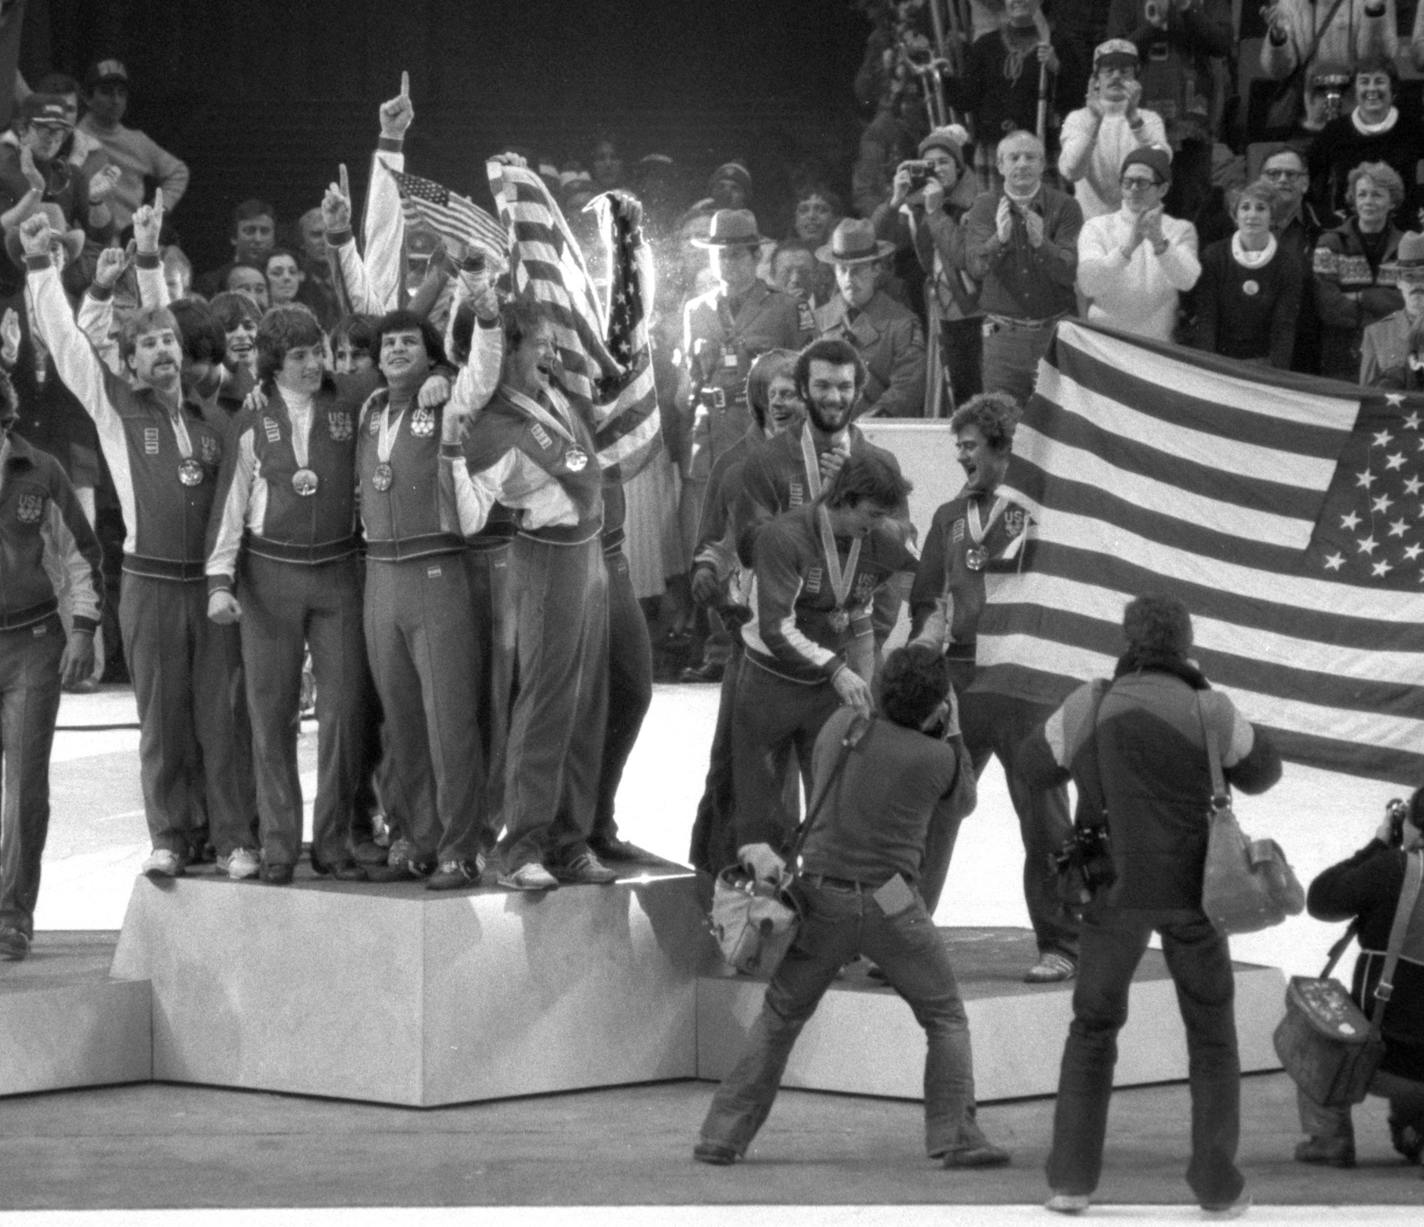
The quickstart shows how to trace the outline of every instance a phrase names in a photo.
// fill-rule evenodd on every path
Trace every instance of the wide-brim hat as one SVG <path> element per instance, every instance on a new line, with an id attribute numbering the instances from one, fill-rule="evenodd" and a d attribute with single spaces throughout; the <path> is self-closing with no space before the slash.
<path id="1" fill-rule="evenodd" d="M 844 219 L 836 227 L 832 234 L 830 242 L 816 250 L 816 256 L 819 261 L 830 264 L 852 265 L 877 261 L 894 253 L 894 243 L 877 239 L 871 222 L 861 219 Z"/>
<path id="2" fill-rule="evenodd" d="M 71 263 L 78 259 L 84 248 L 85 236 L 84 230 L 70 227 L 58 205 L 52 202 L 41 202 L 28 216 L 38 212 L 44 214 L 49 222 L 52 240 L 57 234 L 66 253 L 66 257 Z M 5 248 L 16 267 L 25 268 L 25 255 L 18 224 L 5 231 Z"/>
<path id="3" fill-rule="evenodd" d="M 1424 233 L 1408 232 L 1401 237 L 1397 250 L 1395 262 L 1400 276 L 1410 281 L 1424 281 Z"/>
<path id="4" fill-rule="evenodd" d="M 702 248 L 719 248 L 737 246 L 759 246 L 763 240 L 759 233 L 757 220 L 751 210 L 718 210 L 713 213 L 709 232 L 706 239 L 691 238 L 692 245 Z"/>

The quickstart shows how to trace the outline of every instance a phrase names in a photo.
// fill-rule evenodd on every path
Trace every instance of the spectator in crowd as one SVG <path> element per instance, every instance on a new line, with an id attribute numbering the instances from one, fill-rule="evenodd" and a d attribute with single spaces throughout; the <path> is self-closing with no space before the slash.
<path id="1" fill-rule="evenodd" d="M 332 331 L 330 341 L 334 371 L 339 374 L 348 374 L 357 371 L 370 369 L 376 364 L 373 350 L 377 319 L 371 315 L 352 314 L 343 317 Z"/>
<path id="2" fill-rule="evenodd" d="M 1268 149 L 1261 163 L 1261 177 L 1271 184 L 1276 193 L 1273 220 L 1273 229 L 1283 255 L 1297 263 L 1302 269 L 1302 296 L 1296 324 L 1290 369 L 1307 374 L 1318 372 L 1320 325 L 1314 281 L 1313 264 L 1315 247 L 1324 227 L 1306 195 L 1308 173 L 1304 155 L 1290 145 L 1277 145 Z"/>
<path id="3" fill-rule="evenodd" d="M 1048 24 L 1041 11 L 1041 0 L 1006 0 L 999 28 L 974 40 L 967 50 L 963 75 L 949 78 L 944 85 L 949 105 L 971 116 L 978 141 L 973 150 L 979 190 L 988 190 L 997 185 L 994 181 L 998 140 L 1016 130 L 1035 131 L 1041 95 L 1050 106 L 1056 95 L 1061 63 L 1050 37 Z"/>
<path id="4" fill-rule="evenodd" d="M 5 783 L 0 821 L 5 836 L 0 848 L 0 959 L 19 962 L 28 956 L 33 936 L 42 858 L 50 819 L 49 763 L 62 686 L 88 678 L 94 669 L 94 635 L 99 623 L 103 590 L 100 544 L 59 462 L 15 433 L 19 410 L 9 378 L 0 372 L 0 628 L 0 698 L 5 710 L 4 743 L 0 746 Z M 60 618 L 58 576 L 64 576 L 67 632 Z"/>
<path id="5" fill-rule="evenodd" d="M 821 183 L 813 181 L 802 186 L 795 196 L 793 234 L 811 252 L 809 296 L 813 306 L 819 307 L 828 303 L 836 290 L 832 270 L 814 259 L 814 252 L 829 241 L 834 228 L 846 212 L 840 196 Z M 770 279 L 775 286 L 775 250 Z"/>
<path id="6" fill-rule="evenodd" d="M 625 164 L 617 141 L 608 135 L 602 135 L 595 142 L 591 151 L 589 164 L 593 181 L 598 191 L 607 191 L 626 187 Z"/>
<path id="7" fill-rule="evenodd" d="M 910 487 L 897 469 L 874 454 L 848 456 L 817 498 L 763 525 L 754 537 L 751 618 L 742 628 L 745 652 L 737 682 L 732 727 L 736 843 L 738 859 L 762 881 L 779 881 L 796 820 L 786 803 L 785 771 L 792 748 L 803 767 L 809 765 L 816 736 L 837 707 L 848 706 L 868 716 L 873 706 L 871 685 L 876 649 L 883 639 L 873 612 L 878 591 L 915 566 L 898 525 L 887 523 L 905 503 Z M 851 378 L 854 364 L 815 361 L 837 380 Z M 813 385 L 823 372 L 812 369 Z"/>
<path id="8" fill-rule="evenodd" d="M 923 167 L 905 162 L 897 169 L 890 198 L 878 206 L 872 220 L 877 236 L 896 244 L 897 267 L 913 290 L 910 303 L 925 303 L 931 336 L 938 330 L 938 361 L 954 400 L 966 400 L 979 390 L 982 355 L 982 317 L 979 312 L 978 285 L 965 271 L 964 219 L 977 194 L 965 160 L 969 134 L 957 125 L 934 129 L 920 144 L 918 151 Z"/>
<path id="9" fill-rule="evenodd" d="M 1197 224 L 1208 202 L 1211 188 L 1212 153 L 1218 116 L 1218 89 L 1212 61 L 1225 62 L 1233 53 L 1234 37 L 1231 0 L 1113 0 L 1109 21 L 1109 37 L 1129 40 L 1137 49 L 1141 62 L 1142 108 L 1162 117 L 1173 156 L 1172 189 L 1165 204 L 1172 214 Z"/>
<path id="10" fill-rule="evenodd" d="M 717 662 L 721 688 L 706 781 L 691 833 L 690 864 L 713 876 L 736 859 L 732 844 L 734 815 L 731 738 L 736 682 L 743 653 L 740 623 L 747 615 L 751 574 L 738 557 L 734 513 L 743 488 L 746 459 L 763 441 L 802 427 L 806 412 L 795 382 L 796 352 L 778 348 L 758 357 L 749 373 L 747 396 L 754 420 L 746 435 L 714 464 L 699 528 L 691 580 L 691 594 L 700 604 L 719 609 L 732 629 L 727 660 Z"/>
<path id="11" fill-rule="evenodd" d="M 311 308 L 324 328 L 328 330 L 335 326 L 342 313 L 326 242 L 326 223 L 320 207 L 310 209 L 298 219 L 296 230 L 296 253 L 302 280 L 298 298 Z"/>
<path id="12" fill-rule="evenodd" d="M 1072 778 L 1084 813 L 1109 816 L 1112 883 L 1097 890 L 1083 917 L 1078 979 L 1061 1069 L 1048 1174 L 1051 1210 L 1076 1214 L 1086 1209 L 1099 1181 L 1119 1031 L 1126 1020 L 1131 979 L 1154 931 L 1160 935 L 1186 1028 L 1192 1125 L 1192 1155 L 1186 1178 L 1203 1210 L 1240 1212 L 1250 1201 L 1235 1161 L 1240 1129 L 1240 1072 L 1233 1007 L 1233 976 L 1228 941 L 1201 912 L 1202 874 L 1208 835 L 1207 798 L 1212 788 L 1205 738 L 1216 740 L 1227 782 L 1248 795 L 1263 792 L 1281 777 L 1281 759 L 1264 733 L 1243 718 L 1188 657 L 1193 630 L 1187 608 L 1174 597 L 1144 594 L 1127 604 L 1124 617 L 1125 650 L 1110 681 L 1092 681 L 1075 690 L 1025 745 L 1019 767 L 1029 787 L 1057 786 Z"/>
<path id="13" fill-rule="evenodd" d="M 229 266 L 216 297 L 225 292 L 238 294 L 250 299 L 260 314 L 270 306 L 270 293 L 264 264 L 250 263 L 235 263 Z"/>
<path id="14" fill-rule="evenodd" d="M 1307 897 L 1308 913 L 1318 920 L 1332 922 L 1352 921 L 1359 926 L 1356 936 L 1360 949 L 1353 974 L 1352 997 L 1367 1017 L 1373 1014 L 1395 917 L 1410 860 L 1418 861 L 1424 842 L 1424 789 L 1415 789 L 1407 802 L 1392 802 L 1373 838 L 1352 856 L 1323 871 L 1312 881 Z M 1388 1124 L 1394 1149 L 1411 1164 L 1418 1164 L 1424 1151 L 1424 923 L 1424 903 L 1416 902 L 1382 1018 L 1383 1056 L 1369 1086 L 1369 1093 L 1389 1100 Z M 1297 1162 L 1351 1169 L 1355 1164 L 1355 1138 L 1350 1108 L 1319 1105 L 1298 1088 L 1297 1097 L 1302 1127 L 1308 1136 L 1295 1147 Z"/>
<path id="15" fill-rule="evenodd" d="M 324 337 L 313 315 L 289 303 L 276 306 L 261 319 L 257 342 L 265 405 L 240 413 L 231 430 L 208 534 L 208 617 L 217 624 L 237 624 L 242 644 L 257 791 L 260 845 L 233 849 L 218 865 L 234 881 L 257 876 L 274 885 L 290 884 L 302 843 L 302 791 L 298 776 L 296 735 L 304 653 L 308 650 L 319 693 L 317 782 L 310 856 L 314 870 L 341 880 L 365 879 L 351 851 L 351 824 L 362 777 L 369 769 L 361 750 L 371 686 L 361 625 L 361 579 L 357 555 L 354 461 L 361 405 L 380 383 L 376 374 L 336 377 L 323 373 Z"/>
<path id="16" fill-rule="evenodd" d="M 809 333 L 814 330 L 814 309 L 825 304 L 834 292 L 834 275 L 830 268 L 817 260 L 815 253 L 821 244 L 814 247 L 798 238 L 780 240 L 772 250 L 769 267 L 769 282 L 773 288 L 794 299 L 798 305 L 798 318 L 803 332 Z"/>
<path id="17" fill-rule="evenodd" d="M 241 202 L 234 208 L 232 216 L 232 230 L 229 241 L 234 253 L 232 261 L 201 276 L 197 283 L 200 292 L 209 297 L 232 287 L 229 283 L 229 276 L 235 266 L 242 265 L 256 267 L 263 275 L 265 293 L 265 259 L 275 246 L 276 227 L 275 210 L 268 202 L 252 198 Z"/>
<path id="18" fill-rule="evenodd" d="M 247 390 L 255 383 L 257 372 L 256 334 L 261 311 L 250 294 L 229 291 L 218 294 L 209 303 L 209 307 L 226 333 L 226 352 L 225 363 L 229 371 L 235 374 L 240 370 L 247 376 Z"/>
<path id="19" fill-rule="evenodd" d="M 876 239 L 873 225 L 869 222 L 847 218 L 837 225 L 829 244 L 817 251 L 817 259 L 834 266 L 838 293 L 836 299 L 815 313 L 817 336 L 844 338 L 855 348 L 868 371 L 853 410 L 854 416 L 913 417 L 922 416 L 925 396 L 925 349 L 923 331 L 917 316 L 877 287 L 877 264 L 895 252 L 893 244 Z"/>
<path id="20" fill-rule="evenodd" d="M 265 258 L 264 269 L 267 280 L 269 306 L 287 306 L 299 301 L 304 277 L 295 254 L 284 248 L 273 248 Z"/>
<path id="21" fill-rule="evenodd" d="M 1345 221 L 1348 211 L 1346 187 L 1350 170 L 1366 162 L 1382 162 L 1392 167 L 1405 186 L 1405 200 L 1396 215 L 1402 224 L 1415 225 L 1421 197 L 1417 183 L 1417 167 L 1424 148 L 1424 124 L 1417 113 L 1402 113 L 1395 104 L 1399 82 L 1394 63 L 1378 59 L 1361 62 L 1355 72 L 1355 106 L 1350 112 L 1327 123 L 1310 146 L 1308 161 L 1311 180 L 1311 196 L 1319 213 L 1336 225 Z"/>
<path id="22" fill-rule="evenodd" d="M 752 178 L 746 166 L 741 160 L 733 160 L 721 165 L 715 169 L 708 181 L 708 193 L 714 210 L 746 210 L 752 198 Z"/>
<path id="23" fill-rule="evenodd" d="M 115 167 L 101 169 L 88 178 L 60 155 L 60 148 L 73 125 L 59 96 L 31 93 L 17 108 L 15 127 L 18 144 L 0 144 L 0 225 L 7 229 L 17 225 L 40 201 L 56 204 L 68 225 L 83 228 L 98 240 L 107 237 L 112 214 L 108 205 L 119 173 Z"/>
<path id="24" fill-rule="evenodd" d="M 63 73 L 49 72 L 36 82 L 35 93 L 57 96 L 64 109 L 64 114 L 70 126 L 70 130 L 60 149 L 60 155 L 85 177 L 90 177 L 109 163 L 104 147 L 95 137 L 77 128 L 81 89 L 77 79 Z"/>
<path id="25" fill-rule="evenodd" d="M 1195 228 L 1190 222 L 1165 215 L 1162 205 L 1170 186 L 1171 164 L 1167 149 L 1147 146 L 1130 152 L 1122 162 L 1120 182 L 1124 202 L 1117 212 L 1090 218 L 1083 226 L 1078 245 L 1078 286 L 1089 302 L 1088 320 L 1167 342 L 1174 338 L 1180 294 L 1193 288 L 1201 274 Z"/>
<path id="26" fill-rule="evenodd" d="M 981 283 L 980 305 L 984 311 L 982 389 L 1005 392 L 1022 403 L 1032 392 L 1039 360 L 1046 351 L 1058 320 L 1074 312 L 1074 288 L 1083 215 L 1075 199 L 1043 183 L 1045 157 L 1043 145 L 1033 134 L 1021 131 L 999 141 L 998 168 L 1004 184 L 1002 190 L 979 194 L 965 219 L 965 265 L 970 276 Z"/>
<path id="27" fill-rule="evenodd" d="M 1117 211 L 1121 204 L 1120 171 L 1124 158 L 1136 148 L 1166 146 L 1167 133 L 1161 116 L 1140 106 L 1143 85 L 1136 79 L 1140 62 L 1136 46 L 1124 39 L 1110 39 L 1095 49 L 1094 68 L 1085 106 L 1070 113 L 1063 122 L 1058 168 L 1064 180 L 1074 185 L 1074 194 L 1085 220 Z"/>
<path id="28" fill-rule="evenodd" d="M 120 614 L 126 659 L 133 676 L 140 723 L 140 769 L 152 851 L 142 870 L 157 879 L 180 876 L 190 860 L 202 858 L 204 835 L 194 824 L 206 812 L 217 855 L 226 857 L 239 847 L 252 847 L 255 804 L 240 655 L 235 628 L 215 626 L 205 617 L 202 544 L 208 523 L 222 451 L 222 436 L 204 421 L 199 407 L 185 400 L 181 387 L 181 343 L 171 313 L 157 307 L 142 308 L 123 326 L 120 355 L 133 383 L 109 371 L 77 328 L 51 262 L 49 221 L 40 214 L 22 222 L 21 235 L 33 286 L 38 334 L 53 356 L 60 376 L 95 419 L 104 453 L 121 500 L 127 532 Z M 147 205 L 134 216 L 137 248 L 157 262 L 159 222 Z"/>
<path id="29" fill-rule="evenodd" d="M 1344 224 L 1321 235 L 1315 249 L 1313 265 L 1319 314 L 1322 322 L 1321 374 L 1353 382 L 1359 374 L 1363 329 L 1401 308 L 1402 300 L 1396 281 L 1395 257 L 1402 234 L 1392 222 L 1392 214 L 1404 202 L 1404 187 L 1397 173 L 1385 163 L 1366 163 L 1352 169 L 1347 180 L 1347 196 L 1355 214 Z"/>
<path id="30" fill-rule="evenodd" d="M 1015 771 L 1021 742 L 1047 715 L 1044 705 L 974 687 L 977 629 L 986 598 L 985 573 L 1010 572 L 1022 565 L 1029 524 L 1026 511 L 997 493 L 1009 459 L 1021 407 L 1008 395 L 990 392 L 967 401 L 950 419 L 959 463 L 965 474 L 965 489 L 934 512 L 910 595 L 912 641 L 933 647 L 945 655 L 959 704 L 960 726 L 978 779 L 993 756 L 1000 760 L 1018 821 L 1024 853 L 1022 880 L 1024 898 L 1037 945 L 1037 960 L 1024 976 L 1028 983 L 1053 983 L 1073 977 L 1077 962 L 1077 926 L 1058 901 L 1048 859 L 1071 831 L 1066 790 L 1058 788 L 1035 792 L 1025 787 Z M 932 822 L 922 878 L 923 895 L 933 912 L 947 873 L 958 824 L 948 814 Z"/>
<path id="31" fill-rule="evenodd" d="M 185 163 L 158 145 L 142 132 L 125 126 L 122 122 L 127 107 L 129 76 L 123 63 L 116 59 L 104 59 L 94 65 L 86 75 L 86 113 L 77 125 L 79 129 L 102 145 L 110 161 L 121 173 L 109 203 L 115 228 L 121 232 L 130 225 L 133 213 L 143 201 L 145 180 L 152 179 L 163 193 L 164 209 L 169 212 L 179 204 L 188 186 L 189 172 Z"/>
<path id="32" fill-rule="evenodd" d="M 1416 352 L 1415 335 L 1424 319 L 1424 234 L 1409 231 L 1400 238 L 1395 261 L 1398 288 L 1403 300 L 1402 308 L 1365 327 L 1363 334 L 1359 382 L 1366 386 L 1415 387 L 1415 381 L 1409 377 L 1413 372 L 1410 358 Z"/>
<path id="33" fill-rule="evenodd" d="M 903 161 L 914 156 L 918 143 L 929 132 L 924 98 L 919 82 L 914 79 L 896 78 L 872 121 L 862 133 L 857 157 L 853 168 L 851 200 L 854 213 L 864 217 L 873 215 L 874 210 L 890 193 L 894 172 Z"/>
<path id="34" fill-rule="evenodd" d="M 170 302 L 187 297 L 192 290 L 192 265 L 185 253 L 176 244 L 168 244 L 163 248 L 161 261 Z"/>
<path id="35" fill-rule="evenodd" d="M 1201 255 L 1201 276 L 1195 292 L 1195 344 L 1199 348 L 1237 359 L 1262 362 L 1282 370 L 1290 367 L 1303 295 L 1304 275 L 1297 257 L 1283 250 L 1271 229 L 1277 195 L 1270 181 L 1262 179 L 1233 194 L 1237 233 L 1231 238 L 1214 242 Z"/>
<path id="36" fill-rule="evenodd" d="M 1349 70 L 1367 60 L 1394 60 L 1398 53 L 1396 0 L 1344 0 L 1340 3 L 1322 3 L 1318 0 L 1273 0 L 1266 11 L 1267 34 L 1260 49 L 1260 66 L 1266 77 L 1279 81 L 1309 74 L 1317 63 L 1340 64 Z"/>
<path id="37" fill-rule="evenodd" d="M 848 707 L 831 714 L 815 741 L 813 765 L 818 793 L 827 793 L 824 810 L 806 838 L 802 869 L 792 886 L 808 917 L 768 987 L 763 1005 L 737 1064 L 715 1094 L 693 1154 L 701 1162 L 724 1166 L 741 1158 L 771 1109 L 789 1054 L 801 1030 L 845 963 L 863 952 L 875 962 L 924 1027 L 928 1046 L 925 1069 L 925 1145 L 928 1156 L 950 1169 L 1003 1166 L 1010 1154 L 988 1140 L 976 1119 L 968 1022 L 945 947 L 916 888 L 927 823 L 936 806 L 966 787 L 968 771 L 954 724 L 953 699 L 942 664 L 930 650 L 904 647 L 888 657 L 882 681 L 883 717 L 869 721 Z"/>

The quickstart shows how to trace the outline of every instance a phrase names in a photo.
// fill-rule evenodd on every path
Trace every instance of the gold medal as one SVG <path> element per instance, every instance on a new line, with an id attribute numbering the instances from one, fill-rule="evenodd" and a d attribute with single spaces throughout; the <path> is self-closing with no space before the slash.
<path id="1" fill-rule="evenodd" d="M 564 457 L 566 466 L 571 472 L 580 472 L 585 468 L 588 462 L 588 454 L 581 448 L 577 446 L 571 446 L 566 448 Z"/>
<path id="2" fill-rule="evenodd" d="M 373 487 L 379 492 L 384 492 L 390 489 L 393 483 L 393 468 L 388 462 L 380 462 L 374 468 L 371 479 Z"/>
<path id="3" fill-rule="evenodd" d="M 972 571 L 978 572 L 984 569 L 987 561 L 987 553 L 984 549 L 977 547 L 972 547 L 966 551 L 965 560 L 967 567 Z"/>
<path id="4" fill-rule="evenodd" d="M 177 473 L 181 484 L 187 487 L 194 487 L 202 483 L 204 479 L 204 471 L 200 463 L 191 457 L 187 457 L 182 460 L 178 466 Z"/>
<path id="5" fill-rule="evenodd" d="M 291 479 L 292 488 L 299 497 L 310 497 L 315 494 L 319 486 L 319 478 L 310 468 L 300 468 L 293 475 Z"/>
<path id="6" fill-rule="evenodd" d="M 850 615 L 845 609 L 837 608 L 829 613 L 828 620 L 831 627 L 837 634 L 842 634 L 848 629 L 850 622 Z"/>

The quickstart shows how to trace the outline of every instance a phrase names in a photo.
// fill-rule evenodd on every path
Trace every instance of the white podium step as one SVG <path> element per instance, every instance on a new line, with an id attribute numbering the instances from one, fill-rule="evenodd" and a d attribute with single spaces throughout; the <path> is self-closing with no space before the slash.
<path id="1" fill-rule="evenodd" d="M 1032 933 L 1021 929 L 945 929 L 944 934 L 969 1019 L 973 1047 L 976 1095 L 980 1102 L 1056 1094 L 1061 1055 L 1071 1017 L 1072 982 L 1034 987 L 1020 982 L 1023 971 L 1036 959 Z M 893 990 L 868 979 L 861 965 L 831 987 L 801 1035 L 789 1061 L 783 1086 L 909 1099 L 922 1098 L 925 1037 L 909 1008 Z M 1187 1075 L 1186 1045 L 1174 988 L 1159 950 L 1148 950 L 1132 985 L 1128 1021 L 1121 1033 L 1114 1085 L 1125 1086 L 1184 1080 Z M 698 1076 L 719 1081 L 734 1065 L 746 1035 L 761 1008 L 766 982 L 713 974 L 698 980 Z M 1242 1069 L 1247 1072 L 1279 1069 L 1270 1036 L 1283 1011 L 1285 980 L 1280 969 L 1236 963 L 1236 1017 Z"/>
<path id="2" fill-rule="evenodd" d="M 712 951 L 689 871 L 662 866 L 603 887 L 566 887 L 540 896 L 487 888 L 445 893 L 428 892 L 418 884 L 345 884 L 319 880 L 300 869 L 295 884 L 283 887 L 189 876 L 161 886 L 138 878 L 113 963 L 114 977 L 152 982 L 154 1079 L 424 1106 L 697 1076 L 695 982 Z"/>
<path id="3" fill-rule="evenodd" d="M 112 980 L 108 974 L 117 936 L 110 932 L 44 932 L 37 934 L 29 959 L 0 969 L 0 1096 L 152 1079 L 150 993 L 147 983 Z"/>

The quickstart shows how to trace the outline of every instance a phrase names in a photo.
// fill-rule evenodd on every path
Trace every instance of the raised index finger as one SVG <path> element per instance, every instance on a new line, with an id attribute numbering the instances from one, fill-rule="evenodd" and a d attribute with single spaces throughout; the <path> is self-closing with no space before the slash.
<path id="1" fill-rule="evenodd" d="M 402 70 L 401 79 L 400 96 L 408 99 L 410 91 L 408 70 Z"/>
<path id="2" fill-rule="evenodd" d="M 164 210 L 164 199 L 162 186 L 155 188 L 155 193 L 153 205 L 153 210 L 156 217 L 161 218 Z"/>
<path id="3" fill-rule="evenodd" d="M 338 181 L 341 194 L 349 201 L 350 197 L 349 177 L 347 166 L 344 162 L 339 165 L 339 172 Z"/>

